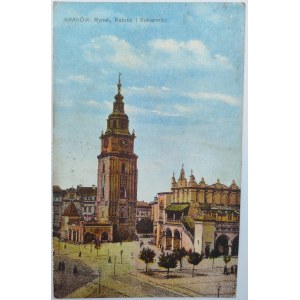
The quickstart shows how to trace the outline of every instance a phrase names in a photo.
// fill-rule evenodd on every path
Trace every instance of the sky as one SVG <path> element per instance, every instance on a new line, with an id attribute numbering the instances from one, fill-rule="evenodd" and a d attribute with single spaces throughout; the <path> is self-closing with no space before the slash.
<path id="1" fill-rule="evenodd" d="M 100 131 L 105 131 L 107 117 L 112 111 L 112 106 L 117 89 L 118 73 L 122 73 L 121 79 L 126 113 L 129 117 L 129 131 L 135 130 L 135 152 L 138 156 L 138 200 L 152 201 L 157 193 L 170 191 L 173 171 L 177 179 L 183 163 L 187 179 L 192 171 L 198 183 L 203 176 L 207 184 L 212 184 L 219 180 L 229 186 L 234 178 L 240 187 L 242 132 L 244 43 L 244 27 L 245 9 L 242 3 L 78 3 L 58 2 L 53 5 L 53 153 L 52 157 L 53 175 L 53 184 L 66 188 L 79 185 L 89 186 L 97 184 L 97 157 L 100 153 Z M 150 19 L 162 20 L 165 22 L 144 22 Z"/>

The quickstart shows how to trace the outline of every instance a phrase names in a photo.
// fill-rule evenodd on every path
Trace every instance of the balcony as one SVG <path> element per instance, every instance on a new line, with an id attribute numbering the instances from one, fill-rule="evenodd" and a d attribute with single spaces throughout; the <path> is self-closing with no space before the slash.
<path id="1" fill-rule="evenodd" d="M 179 219 L 167 219 L 166 223 L 179 224 L 181 224 L 181 220 Z"/>

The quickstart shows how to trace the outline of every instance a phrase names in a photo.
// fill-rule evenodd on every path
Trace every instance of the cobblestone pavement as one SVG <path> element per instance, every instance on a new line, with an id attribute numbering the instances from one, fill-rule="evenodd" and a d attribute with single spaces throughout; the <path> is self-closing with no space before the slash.
<path id="1" fill-rule="evenodd" d="M 221 283 L 220 297 L 232 297 L 235 295 L 236 283 L 236 275 L 223 275 L 224 262 L 222 258 L 215 259 L 213 269 L 211 259 L 204 259 L 199 265 L 195 267 L 195 276 L 192 278 L 192 267 L 185 258 L 183 261 L 183 270 L 179 270 L 179 265 L 175 270 L 170 268 L 170 275 L 168 279 L 166 276 L 166 270 L 159 268 L 157 261 L 161 251 L 154 246 L 147 244 L 148 240 L 144 239 L 145 246 L 153 249 L 156 253 L 155 262 L 149 265 L 149 272 L 145 275 L 145 263 L 138 258 L 140 248 L 138 242 L 109 243 L 102 245 L 97 257 L 96 251 L 90 244 L 85 247 L 73 244 L 67 243 L 65 248 L 63 242 L 54 241 L 54 261 L 58 261 L 64 258 L 69 259 L 72 264 L 78 264 L 78 275 L 74 281 L 74 275 L 70 273 L 73 289 L 61 293 L 62 297 L 73 298 L 84 298 L 147 297 L 217 297 L 217 284 Z M 102 270 L 101 279 L 101 289 L 99 294 L 99 276 L 98 270 L 100 266 Z M 229 267 L 233 264 L 237 264 L 237 258 L 232 258 Z M 54 281 L 56 280 L 55 271 L 54 272 Z M 79 258 L 79 250 L 82 254 Z M 121 250 L 122 252 L 122 262 L 121 261 Z M 110 256 L 111 262 L 108 261 Z"/>

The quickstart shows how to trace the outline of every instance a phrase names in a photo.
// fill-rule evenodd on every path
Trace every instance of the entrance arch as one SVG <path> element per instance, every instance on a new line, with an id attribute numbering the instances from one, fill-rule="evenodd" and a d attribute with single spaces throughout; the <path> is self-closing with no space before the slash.
<path id="1" fill-rule="evenodd" d="M 172 233 L 170 229 L 168 229 L 170 228 L 166 229 L 165 233 L 166 241 L 166 250 L 171 250 L 172 248 Z"/>
<path id="2" fill-rule="evenodd" d="M 108 241 L 108 233 L 107 232 L 103 232 L 101 235 L 101 241 Z"/>
<path id="3" fill-rule="evenodd" d="M 239 238 L 239 236 L 237 236 L 233 239 L 232 246 L 232 254 L 233 256 L 237 256 L 238 254 Z"/>
<path id="4" fill-rule="evenodd" d="M 225 235 L 221 235 L 221 237 L 220 235 L 216 241 L 216 248 L 218 251 L 220 255 L 228 255 L 229 251 L 228 242 L 228 237 Z"/>
<path id="5" fill-rule="evenodd" d="M 92 243 L 96 238 L 95 234 L 88 232 L 87 231 L 84 235 L 84 243 Z"/>
<path id="6" fill-rule="evenodd" d="M 178 230 L 176 228 L 174 231 L 174 250 L 177 249 L 181 248 L 180 247 L 180 234 Z"/>

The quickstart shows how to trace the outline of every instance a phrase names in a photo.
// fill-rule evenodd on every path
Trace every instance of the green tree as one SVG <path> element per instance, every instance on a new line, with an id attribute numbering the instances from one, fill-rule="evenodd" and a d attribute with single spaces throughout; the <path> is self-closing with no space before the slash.
<path id="1" fill-rule="evenodd" d="M 99 250 L 101 246 L 101 242 L 102 241 L 96 240 L 95 239 L 94 246 L 97 251 L 97 258 L 98 256 L 98 250 Z"/>
<path id="2" fill-rule="evenodd" d="M 231 256 L 224 256 L 223 260 L 224 260 L 226 266 L 227 268 L 227 264 L 231 261 Z"/>
<path id="3" fill-rule="evenodd" d="M 194 270 L 195 266 L 199 264 L 203 259 L 204 255 L 202 254 L 197 253 L 199 252 L 190 252 L 188 256 L 188 262 L 193 265 L 192 274 L 193 278 L 194 276 Z"/>
<path id="4" fill-rule="evenodd" d="M 177 264 L 177 260 L 174 254 L 164 254 L 164 253 L 159 256 L 159 260 L 158 264 L 159 266 L 164 268 L 167 269 L 167 278 L 169 275 L 169 269 L 172 268 L 176 268 Z"/>
<path id="5" fill-rule="evenodd" d="M 185 250 L 184 246 L 183 248 L 178 248 L 173 251 L 173 253 L 175 257 L 180 263 L 180 270 L 182 270 L 182 259 L 189 253 Z"/>
<path id="6" fill-rule="evenodd" d="M 213 260 L 212 267 L 213 269 L 214 263 L 214 259 L 215 259 L 220 256 L 219 251 L 217 249 L 213 249 L 210 254 L 209 257 L 209 258 Z"/>
<path id="7" fill-rule="evenodd" d="M 148 272 L 148 263 L 153 263 L 155 255 L 156 255 L 154 251 L 155 250 L 153 250 L 149 248 L 144 248 L 140 251 L 139 256 L 139 258 L 145 262 L 146 266 L 146 272 Z"/>

